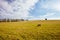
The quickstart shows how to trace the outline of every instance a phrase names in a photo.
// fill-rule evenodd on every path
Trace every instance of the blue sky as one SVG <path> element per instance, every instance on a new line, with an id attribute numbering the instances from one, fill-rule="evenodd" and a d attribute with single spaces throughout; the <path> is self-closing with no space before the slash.
<path id="1" fill-rule="evenodd" d="M 35 19 L 41 19 L 48 18 L 49 20 L 54 19 L 54 20 L 58 19 L 56 20 L 60 19 L 60 0 L 40 0 L 35 4 L 35 8 L 31 11 L 31 15 L 35 17 Z"/>
<path id="2" fill-rule="evenodd" d="M 50 20 L 52 19 L 56 19 L 54 20 L 58 19 L 56 20 L 60 19 L 60 0 L 0 0 L 0 19 L 6 18 L 7 19 L 21 19 L 21 18 L 33 20 L 44 19 L 46 18 Z"/>

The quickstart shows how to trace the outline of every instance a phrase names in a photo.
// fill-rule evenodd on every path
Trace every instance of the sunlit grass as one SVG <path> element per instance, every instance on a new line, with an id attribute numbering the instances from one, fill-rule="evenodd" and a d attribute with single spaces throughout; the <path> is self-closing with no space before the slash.
<path id="1" fill-rule="evenodd" d="M 44 20 L 46 21 L 42 20 L 38 20 L 36 21 L 28 21 L 14 22 L 1 22 L 0 25 L 0 40 L 59 40 L 60 38 L 60 21 L 58 20 Z M 40 24 L 42 25 L 38 27 L 37 25 Z"/>

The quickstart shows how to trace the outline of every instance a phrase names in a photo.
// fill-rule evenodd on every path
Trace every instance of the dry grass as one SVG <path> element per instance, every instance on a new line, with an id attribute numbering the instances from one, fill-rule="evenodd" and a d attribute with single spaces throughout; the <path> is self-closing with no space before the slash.
<path id="1" fill-rule="evenodd" d="M 0 40 L 60 40 L 60 20 L 44 20 L 46 21 L 42 20 L 40 21 L 38 20 L 36 21 L 28 21 L 14 22 L 1 22 L 0 25 Z M 42 25 L 38 27 L 37 25 L 40 24 Z"/>

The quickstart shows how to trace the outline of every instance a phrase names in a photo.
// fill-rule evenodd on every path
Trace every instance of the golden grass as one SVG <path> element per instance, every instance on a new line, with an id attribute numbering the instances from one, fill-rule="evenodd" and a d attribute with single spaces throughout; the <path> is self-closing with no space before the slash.
<path id="1" fill-rule="evenodd" d="M 33 21 L 28 21 L 14 22 L 1 22 L 0 25 L 0 40 L 60 40 L 60 20 L 37 20 Z M 39 24 L 41 24 L 41 26 L 36 26 Z"/>

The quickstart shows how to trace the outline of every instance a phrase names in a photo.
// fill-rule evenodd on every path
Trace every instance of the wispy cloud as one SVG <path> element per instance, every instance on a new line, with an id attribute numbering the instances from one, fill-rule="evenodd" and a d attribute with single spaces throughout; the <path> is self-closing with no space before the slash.
<path id="1" fill-rule="evenodd" d="M 41 8 L 50 9 L 57 11 L 60 11 L 60 0 L 46 0 L 43 4 L 42 2 Z"/>
<path id="2" fill-rule="evenodd" d="M 48 18 L 49 20 L 49 17 L 53 16 L 57 13 L 47 13 L 44 15 L 40 16 L 40 19 L 43 19 Z"/>
<path id="3" fill-rule="evenodd" d="M 49 18 L 47 19 L 51 18 L 49 19 L 53 18 L 53 19 L 57 18 L 55 19 L 60 18 L 59 14 L 60 16 L 60 0 L 41 0 L 37 2 L 35 9 L 33 9 L 32 14 L 30 15 L 32 15 L 31 19 L 42 19 Z M 58 14 L 58 15 L 57 16 L 57 14 Z"/>
<path id="4" fill-rule="evenodd" d="M 44 15 L 38 16 L 36 17 L 32 16 L 31 15 L 30 20 L 44 20 L 45 18 L 52 19 L 54 17 L 50 18 L 50 17 L 55 15 L 57 13 L 47 13 Z"/>
<path id="5" fill-rule="evenodd" d="M 20 18 L 18 19 L 22 18 L 26 18 L 29 17 L 29 13 L 30 9 L 33 9 L 35 4 L 38 0 L 0 0 L 0 16 L 1 14 L 0 19 L 1 17 L 4 18 Z"/>
<path id="6" fill-rule="evenodd" d="M 46 11 L 44 15 L 40 16 L 40 18 L 47 18 L 50 19 L 48 18 L 52 19 L 53 17 L 53 19 L 57 18 L 55 19 L 59 18 L 60 20 L 60 17 L 56 17 L 60 15 L 60 0 L 46 0 L 41 2 L 41 7 L 39 7 L 46 10 L 44 11 Z M 58 15 L 57 16 L 57 14 L 58 14 Z M 51 16 L 52 16 L 52 17 L 51 18 Z"/>
<path id="7" fill-rule="evenodd" d="M 59 14 L 60 15 L 60 0 L 0 0 L 0 20 L 1 18 L 11 18 L 11 19 L 14 18 L 14 19 L 17 18 L 17 19 L 24 18 L 25 19 L 28 18 L 28 19 L 41 19 L 41 18 L 44 19 L 44 18 L 50 18 L 51 19 L 51 18 L 57 18 L 57 17 L 60 18 Z M 58 16 L 56 17 L 56 16 Z M 58 14 L 58 15 L 57 15 Z M 51 16 L 52 16 L 52 17 Z"/>

